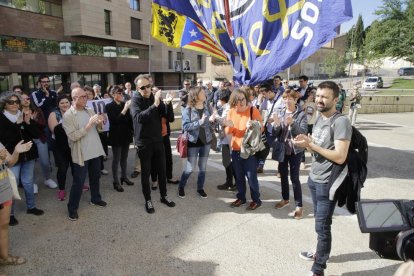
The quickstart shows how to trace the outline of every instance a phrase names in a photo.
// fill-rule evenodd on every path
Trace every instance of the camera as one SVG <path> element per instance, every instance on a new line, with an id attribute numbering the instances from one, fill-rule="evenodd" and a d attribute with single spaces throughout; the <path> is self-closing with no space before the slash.
<path id="1" fill-rule="evenodd" d="M 370 233 L 369 248 L 382 258 L 407 261 L 408 260 L 414 260 L 414 200 L 373 200 L 371 201 L 361 201 L 357 203 L 357 216 L 360 229 L 362 233 Z"/>

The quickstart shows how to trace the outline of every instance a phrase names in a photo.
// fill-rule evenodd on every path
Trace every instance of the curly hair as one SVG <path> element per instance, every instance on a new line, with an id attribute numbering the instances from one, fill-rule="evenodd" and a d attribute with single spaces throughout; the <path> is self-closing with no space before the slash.
<path id="1" fill-rule="evenodd" d="M 198 100 L 199 94 L 202 92 L 206 93 L 205 92 L 203 88 L 204 87 L 194 87 L 190 88 L 188 99 L 188 106 L 194 108 Z"/>
<path id="2" fill-rule="evenodd" d="M 17 98 L 20 102 L 21 104 L 22 100 L 21 95 L 15 92 L 11 91 L 7 91 L 0 94 L 0 112 L 3 112 L 5 108 L 6 102 L 6 101 L 10 100 L 13 96 Z"/>

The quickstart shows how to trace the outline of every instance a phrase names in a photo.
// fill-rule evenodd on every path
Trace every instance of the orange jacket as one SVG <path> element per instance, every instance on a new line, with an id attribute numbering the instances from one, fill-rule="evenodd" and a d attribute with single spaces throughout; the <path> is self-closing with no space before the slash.
<path id="1" fill-rule="evenodd" d="M 240 151 L 244 135 L 246 131 L 246 125 L 250 118 L 250 107 L 243 112 L 237 112 L 235 108 L 231 108 L 228 113 L 227 120 L 233 121 L 233 127 L 226 127 L 225 130 L 227 134 L 232 135 L 231 143 L 231 148 L 236 151 Z M 262 118 L 258 109 L 253 106 L 252 119 L 257 121 L 262 122 Z"/>

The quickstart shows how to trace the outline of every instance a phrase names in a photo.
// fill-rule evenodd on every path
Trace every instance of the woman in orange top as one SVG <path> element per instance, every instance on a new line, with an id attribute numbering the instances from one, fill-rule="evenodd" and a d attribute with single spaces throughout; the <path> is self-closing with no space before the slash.
<path id="1" fill-rule="evenodd" d="M 255 107 L 250 106 L 250 102 L 247 91 L 243 89 L 235 89 L 231 95 L 229 103 L 230 103 L 230 109 L 225 123 L 226 127 L 226 133 L 232 135 L 231 143 L 233 168 L 236 176 L 236 184 L 238 191 L 237 196 L 237 200 L 231 203 L 231 207 L 238 207 L 246 203 L 246 176 L 248 180 L 252 201 L 246 210 L 254 210 L 261 206 L 259 187 L 256 168 L 257 166 L 257 158 L 253 155 L 244 160 L 240 156 L 240 152 L 244 135 L 249 127 L 250 129 L 252 120 L 262 121 L 260 113 Z"/>

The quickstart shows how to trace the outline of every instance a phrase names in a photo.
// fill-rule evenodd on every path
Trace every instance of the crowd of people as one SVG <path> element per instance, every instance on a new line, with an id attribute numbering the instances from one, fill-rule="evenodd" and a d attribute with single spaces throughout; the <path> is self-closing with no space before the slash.
<path id="1" fill-rule="evenodd" d="M 0 135 L 0 184 L 5 187 L 10 186 L 10 177 L 14 177 L 24 190 L 27 213 L 38 216 L 45 212 L 37 207 L 34 195 L 39 191 L 35 182 L 35 161 L 39 162 L 44 183 L 49 188 L 57 188 L 57 199 L 64 202 L 67 198 L 66 191 L 70 190 L 67 206 L 69 220 L 78 221 L 79 202 L 84 191 L 90 190 L 90 204 L 104 208 L 107 204 L 100 194 L 100 177 L 109 173 L 104 167 L 110 145 L 112 152 L 112 174 L 114 191 L 124 192 L 123 184 L 135 185 L 128 177 L 127 164 L 130 145 L 133 141 L 136 149 L 134 169 L 130 176 L 134 179 L 140 175 L 146 211 L 150 214 L 155 212 L 150 191 L 159 189 L 161 203 L 172 208 L 176 204 L 167 196 L 167 184 L 177 184 L 178 198 L 185 198 L 185 188 L 194 169 L 198 165 L 197 192 L 201 199 L 208 198 L 205 188 L 207 163 L 211 149 L 221 153 L 226 176 L 224 183 L 217 186 L 219 190 L 237 191 L 236 198 L 229 206 L 235 209 L 247 203 L 247 210 L 252 211 L 262 206 L 258 174 L 263 173 L 267 155 L 258 157 L 257 152 L 264 147 L 272 148 L 272 158 L 278 161 L 278 169 L 282 191 L 282 198 L 274 207 L 280 209 L 290 205 L 289 176 L 292 184 L 295 209 L 289 216 L 300 220 L 304 214 L 301 185 L 299 178 L 300 169 L 305 167 L 305 150 L 311 152 L 314 158 L 311 168 L 308 183 L 312 196 L 318 240 L 316 252 L 301 252 L 301 258 L 315 261 L 312 270 L 313 275 L 322 275 L 329 257 L 331 242 L 330 228 L 335 202 L 329 199 L 327 184 L 333 162 L 339 164 L 344 163 L 352 131 L 350 121 L 344 116 L 336 121 L 332 134 L 327 128 L 331 127 L 329 119 L 335 114 L 343 111 L 345 98 L 341 96 L 341 89 L 335 82 L 326 81 L 315 87 L 308 85 L 309 77 L 299 76 L 299 87 L 293 88 L 279 76 L 254 86 L 237 86 L 233 81 L 223 82 L 216 88 L 211 81 L 198 80 L 194 87 L 190 79 L 184 80 L 183 87 L 179 92 L 180 103 L 174 103 L 175 94 L 171 91 L 165 95 L 154 84 L 150 74 L 141 74 L 134 81 L 136 91 L 132 90 L 131 82 L 124 85 L 111 85 L 103 92 L 98 84 L 91 87 L 72 82 L 70 95 L 49 89 L 49 76 L 39 76 L 39 89 L 29 94 L 19 86 L 0 95 L 0 124 L 2 128 Z M 25 258 L 8 255 L 8 227 L 19 224 L 14 211 L 11 189 L 1 189 L 0 197 L 0 265 L 25 263 Z M 182 120 L 182 132 L 188 135 L 187 155 L 181 176 L 177 180 L 173 175 L 173 156 L 170 138 L 171 132 L 170 125 L 174 120 L 175 108 L 181 108 Z M 354 125 L 360 96 L 357 90 L 351 94 L 350 116 Z M 51 163 L 49 152 L 53 152 L 57 183 L 51 178 Z M 101 109 L 92 108 L 88 103 L 97 99 L 105 106 Z M 70 166 L 73 180 L 71 185 L 66 185 L 66 177 Z M 251 202 L 246 199 L 246 180 L 250 191 Z M 119 166 L 121 170 L 120 178 L 118 172 Z"/>

